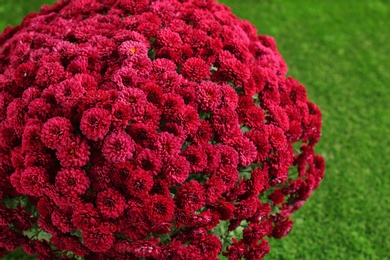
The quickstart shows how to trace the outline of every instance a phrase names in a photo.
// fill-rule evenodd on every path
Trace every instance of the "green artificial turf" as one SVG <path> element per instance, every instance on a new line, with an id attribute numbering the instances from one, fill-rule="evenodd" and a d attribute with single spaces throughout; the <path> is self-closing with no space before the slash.
<path id="1" fill-rule="evenodd" d="M 390 42 L 390 2 L 386 0 L 354 1 L 344 0 L 333 1 L 284 0 L 219 0 L 231 7 L 234 13 L 239 17 L 251 21 L 258 29 L 259 33 L 273 36 L 289 68 L 289 74 L 306 86 L 309 98 L 320 107 L 323 113 L 323 137 L 315 150 L 324 156 L 327 164 L 325 179 L 304 206 L 292 216 L 295 222 L 292 232 L 286 237 L 280 240 L 271 240 L 271 252 L 265 259 L 390 259 L 390 174 L 390 87 Z M 28 11 L 37 11 L 41 3 L 52 3 L 53 1 L 0 0 L 0 31 L 9 23 L 17 25 Z M 22 259 L 20 254 L 14 254 L 6 259 Z"/>

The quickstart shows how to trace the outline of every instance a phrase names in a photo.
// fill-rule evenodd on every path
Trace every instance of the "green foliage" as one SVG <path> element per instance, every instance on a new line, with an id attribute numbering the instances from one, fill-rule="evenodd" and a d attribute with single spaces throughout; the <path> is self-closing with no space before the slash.
<path id="1" fill-rule="evenodd" d="M 46 232 L 41 229 L 35 224 L 30 230 L 24 231 L 23 230 L 23 234 L 27 236 L 32 240 L 37 239 L 41 241 L 43 240 L 50 241 L 50 239 L 52 236 L 52 235 Z"/>

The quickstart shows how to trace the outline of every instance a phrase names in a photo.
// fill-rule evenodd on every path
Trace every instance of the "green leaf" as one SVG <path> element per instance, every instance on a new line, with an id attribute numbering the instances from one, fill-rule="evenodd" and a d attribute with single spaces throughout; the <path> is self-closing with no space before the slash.
<path id="1" fill-rule="evenodd" d="M 251 179 L 251 172 L 247 171 L 240 171 L 239 173 L 241 178 L 250 179 Z"/>
<path id="2" fill-rule="evenodd" d="M 200 119 L 203 120 L 209 119 L 211 115 L 211 112 L 205 112 L 201 111 L 199 114 Z"/>
<path id="3" fill-rule="evenodd" d="M 23 231 L 23 234 L 27 236 L 28 238 L 33 239 L 36 237 L 37 237 L 38 233 L 39 233 L 39 229 L 36 224 L 31 228 L 31 229 Z"/>
<path id="4" fill-rule="evenodd" d="M 148 55 L 148 56 L 152 61 L 155 60 L 156 56 L 156 54 L 155 50 L 151 48 L 150 50 L 149 48 Z"/>
<path id="5" fill-rule="evenodd" d="M 39 231 L 37 238 L 39 238 L 37 239 L 41 241 L 43 240 L 50 241 L 50 239 L 52 236 L 52 235 L 42 230 L 40 230 L 40 233 Z"/>
<path id="6" fill-rule="evenodd" d="M 218 68 L 213 65 L 212 65 L 210 69 L 210 72 L 213 72 L 218 71 Z"/>
<path id="7" fill-rule="evenodd" d="M 219 237 L 223 237 L 227 235 L 228 234 L 227 231 L 228 231 L 229 221 L 225 221 L 221 220 L 219 224 L 211 230 L 211 233 Z"/>
<path id="8" fill-rule="evenodd" d="M 251 129 L 249 126 L 244 125 L 241 127 L 241 131 L 243 134 L 252 130 Z"/>
<path id="9" fill-rule="evenodd" d="M 10 209 L 16 209 L 20 202 L 18 199 L 19 198 L 4 198 L 6 199 L 2 199 L 4 200 L 2 201 L 5 206 Z"/>
<path id="10" fill-rule="evenodd" d="M 81 238 L 82 234 L 82 231 L 78 230 L 76 230 L 71 232 L 70 232 L 72 236 L 76 236 L 80 238 Z"/>

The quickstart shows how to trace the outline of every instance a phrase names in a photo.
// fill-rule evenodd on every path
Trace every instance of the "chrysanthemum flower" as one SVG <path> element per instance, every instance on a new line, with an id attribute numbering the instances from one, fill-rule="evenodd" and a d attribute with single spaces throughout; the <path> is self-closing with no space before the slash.
<path id="1" fill-rule="evenodd" d="M 172 198 L 168 198 L 161 195 L 152 195 L 149 201 L 147 210 L 149 219 L 153 222 L 158 223 L 160 223 L 164 221 L 170 221 L 174 213 L 174 210 L 175 206 Z"/>
<path id="2" fill-rule="evenodd" d="M 193 145 L 189 146 L 188 146 L 186 150 L 181 153 L 182 156 L 186 157 L 187 161 L 190 161 L 191 173 L 198 173 L 203 171 L 206 166 L 207 162 L 207 156 L 205 152 L 203 150 L 202 146 L 198 146 Z"/>
<path id="3" fill-rule="evenodd" d="M 132 172 L 130 177 L 129 178 L 126 183 L 128 193 L 136 197 L 142 197 L 146 196 L 148 192 L 149 192 L 153 185 L 153 178 L 146 172 L 142 170 L 138 169 L 137 169 Z"/>
<path id="4" fill-rule="evenodd" d="M 148 52 L 147 46 L 140 42 L 130 41 L 125 41 L 119 46 L 118 50 L 119 54 L 126 58 L 126 57 L 137 56 L 146 56 Z"/>
<path id="5" fill-rule="evenodd" d="M 70 219 L 70 218 L 71 217 L 63 212 L 58 211 L 60 210 L 56 210 L 51 213 L 51 218 L 53 225 L 63 232 L 65 233 L 73 231 L 75 228 L 72 223 Z"/>
<path id="6" fill-rule="evenodd" d="M 190 163 L 182 156 L 176 156 L 173 155 L 166 157 L 163 162 L 164 166 L 162 169 L 161 174 L 163 178 L 167 181 L 169 185 L 175 185 L 183 183 L 188 177 L 190 172 Z"/>
<path id="7" fill-rule="evenodd" d="M 101 225 L 98 226 L 91 229 L 87 229 L 82 233 L 82 237 L 84 245 L 95 252 L 105 252 L 109 250 L 113 245 L 115 240 L 115 238 L 113 234 L 108 228 L 101 224 Z"/>
<path id="8" fill-rule="evenodd" d="M 99 223 L 99 214 L 97 210 L 93 205 L 88 203 L 88 204 L 81 205 L 73 212 L 72 217 L 72 222 L 74 226 L 81 230 L 88 230 L 94 227 L 97 227 Z"/>
<path id="9" fill-rule="evenodd" d="M 186 60 L 181 69 L 181 72 L 185 78 L 186 78 L 193 81 L 201 81 L 201 80 L 209 78 L 211 74 L 210 72 L 210 68 L 206 63 L 204 60 L 197 58 L 190 58 Z"/>
<path id="10" fill-rule="evenodd" d="M 289 233 L 292 227 L 291 213 L 299 209 L 319 185 L 324 176 L 325 163 L 322 157 L 315 154 L 314 147 L 321 135 L 321 111 L 308 100 L 305 88 L 296 80 L 286 76 L 287 68 L 271 36 L 258 35 L 256 28 L 248 22 L 237 19 L 229 9 L 213 0 L 105 0 L 60 0 L 51 7 L 43 7 L 39 14 L 28 15 L 20 26 L 6 29 L 0 36 L 0 204 L 0 228 L 5 229 L 0 244 L 0 255 L 19 246 L 42 259 L 53 259 L 66 256 L 77 258 L 83 256 L 87 259 L 216 259 L 224 255 L 232 259 L 261 259 L 271 250 L 266 237 L 281 238 Z M 227 231 L 236 236 L 231 242 L 220 239 Z M 298 176 L 289 172 L 292 167 L 297 167 Z M 300 150 L 294 152 L 293 144 L 300 144 Z"/>
<path id="11" fill-rule="evenodd" d="M 161 159 L 156 152 L 153 151 L 146 148 L 139 154 L 135 160 L 136 165 L 140 168 L 147 172 L 148 172 L 152 175 L 157 175 L 160 171 L 162 166 L 162 162 Z"/>
<path id="12" fill-rule="evenodd" d="M 219 86 L 211 82 L 203 82 L 197 86 L 196 90 L 197 96 L 197 100 L 200 105 L 201 109 L 208 112 L 212 112 L 216 111 L 219 107 L 221 103 L 222 99 L 222 93 Z"/>
<path id="13" fill-rule="evenodd" d="M 29 167 L 24 170 L 21 174 L 20 179 L 20 183 L 22 186 L 25 193 L 32 196 L 40 196 L 44 193 L 44 189 L 45 187 L 48 183 L 49 177 L 45 169 L 41 167 Z"/>
<path id="14" fill-rule="evenodd" d="M 80 129 L 85 136 L 89 139 L 95 141 L 105 138 L 103 137 L 108 133 L 111 122 L 110 114 L 107 110 L 100 108 L 90 108 L 84 112 L 80 122 Z"/>
<path id="15" fill-rule="evenodd" d="M 48 147 L 54 149 L 59 147 L 60 146 L 69 139 L 73 130 L 72 124 L 71 123 L 68 119 L 61 117 L 54 117 L 50 119 L 43 125 L 42 130 L 41 138 L 44 144 Z"/>
<path id="16" fill-rule="evenodd" d="M 72 136 L 63 143 L 58 146 L 56 154 L 58 159 L 63 167 L 81 167 L 86 165 L 89 160 L 90 151 L 90 147 L 88 145 L 86 141 L 79 136 Z"/>
<path id="17" fill-rule="evenodd" d="M 97 202 L 96 200 L 98 210 L 99 210 L 103 217 L 108 218 L 118 218 L 123 212 L 125 208 L 126 203 L 124 198 L 121 194 L 121 193 L 117 191 L 110 188 L 100 193 L 99 193 L 97 197 Z"/>
<path id="18" fill-rule="evenodd" d="M 132 158 L 135 147 L 134 146 L 134 142 L 129 135 L 123 132 L 113 132 L 105 138 L 104 143 L 102 148 L 102 152 L 106 159 L 113 163 L 120 163 Z"/>
<path id="19" fill-rule="evenodd" d="M 90 184 L 90 182 L 84 170 L 71 168 L 65 168 L 63 169 L 57 173 L 55 180 L 55 184 L 59 192 L 63 194 L 73 194 L 80 195 L 84 193 L 86 191 Z"/>

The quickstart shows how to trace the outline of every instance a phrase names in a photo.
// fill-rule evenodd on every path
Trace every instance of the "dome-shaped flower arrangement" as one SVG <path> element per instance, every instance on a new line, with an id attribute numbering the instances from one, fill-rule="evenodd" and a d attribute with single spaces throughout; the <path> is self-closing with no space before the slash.
<path id="1" fill-rule="evenodd" d="M 281 238 L 289 233 L 292 227 L 291 213 L 299 209 L 323 179 L 324 160 L 312 150 L 320 138 L 321 114 L 317 106 L 307 100 L 306 90 L 297 80 L 286 76 L 287 68 L 271 37 L 258 34 L 253 25 L 234 16 L 227 7 L 212 0 L 63 0 L 50 7 L 44 5 L 39 14 L 29 14 L 20 26 L 7 28 L 0 37 L 0 255 L 20 247 L 29 254 L 37 254 L 42 259 L 74 258 L 79 259 L 217 259 L 224 256 L 229 259 L 260 259 L 270 251 L 268 237 Z"/>

